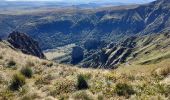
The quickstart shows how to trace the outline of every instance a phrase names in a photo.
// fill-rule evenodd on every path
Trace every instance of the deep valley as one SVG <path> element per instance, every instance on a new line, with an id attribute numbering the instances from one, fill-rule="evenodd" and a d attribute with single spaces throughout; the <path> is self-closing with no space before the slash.
<path id="1" fill-rule="evenodd" d="M 156 0 L 156 1 L 139 4 L 131 3 L 99 3 L 96 1 L 92 3 L 71 3 L 39 1 L 35 2 L 7 1 L 0 1 L 0 100 L 82 100 L 170 100 L 170 0 Z"/>

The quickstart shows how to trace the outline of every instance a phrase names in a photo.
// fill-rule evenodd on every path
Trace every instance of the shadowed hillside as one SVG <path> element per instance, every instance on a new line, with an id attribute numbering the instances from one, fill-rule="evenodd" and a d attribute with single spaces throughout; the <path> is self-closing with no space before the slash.
<path id="1" fill-rule="evenodd" d="M 39 57 L 40 58 L 45 58 L 45 57 L 41 49 L 38 44 L 38 42 L 34 40 L 30 37 L 27 35 L 23 33 L 15 32 L 11 32 L 13 33 L 10 33 L 7 40 L 14 48 L 19 49 L 23 52 L 23 53 L 28 54 Z"/>
<path id="2" fill-rule="evenodd" d="M 131 37 L 126 39 L 122 42 L 116 43 L 112 43 L 98 51 L 89 56 L 83 60 L 81 66 L 86 67 L 91 67 L 89 66 L 96 68 L 96 67 L 103 68 L 116 68 L 117 65 L 124 63 L 131 64 L 131 63 L 142 64 L 147 64 L 156 63 L 168 58 L 170 58 L 170 33 L 168 32 L 164 32 L 166 33 L 162 33 L 154 35 L 148 35 L 140 37 Z"/>

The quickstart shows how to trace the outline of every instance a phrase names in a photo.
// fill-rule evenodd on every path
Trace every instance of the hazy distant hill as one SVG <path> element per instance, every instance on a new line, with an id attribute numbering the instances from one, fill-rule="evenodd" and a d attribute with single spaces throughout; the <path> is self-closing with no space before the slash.
<path id="1" fill-rule="evenodd" d="M 8 9 L 10 10 L 10 8 L 21 9 L 22 8 L 29 8 L 29 9 L 33 8 L 31 9 L 35 8 L 44 7 L 48 8 L 55 7 L 69 7 L 73 6 L 81 8 L 86 8 L 84 9 L 91 8 L 95 8 L 102 7 L 113 6 L 128 5 L 131 3 L 127 3 L 113 2 L 108 2 L 110 3 L 104 2 L 88 2 L 90 3 L 86 2 L 88 3 L 80 2 L 59 2 L 55 1 L 57 2 L 53 1 L 40 1 L 36 2 L 32 1 L 25 1 L 27 2 L 21 1 L 1 1 L 0 4 L 1 9 Z M 14 9 L 11 9 L 12 10 Z"/>

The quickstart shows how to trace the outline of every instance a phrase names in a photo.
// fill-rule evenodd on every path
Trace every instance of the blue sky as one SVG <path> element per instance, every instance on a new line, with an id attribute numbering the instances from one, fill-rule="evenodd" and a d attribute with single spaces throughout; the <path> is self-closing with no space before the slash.
<path id="1" fill-rule="evenodd" d="M 54 1 L 67 2 L 87 2 L 85 3 L 90 2 L 95 2 L 93 1 L 98 2 L 115 2 L 128 3 L 145 3 L 150 2 L 155 0 L 6 0 L 7 1 Z M 3 2 L 4 0 L 2 0 Z M 0 1 L 1 1 L 1 0 L 0 0 Z"/>

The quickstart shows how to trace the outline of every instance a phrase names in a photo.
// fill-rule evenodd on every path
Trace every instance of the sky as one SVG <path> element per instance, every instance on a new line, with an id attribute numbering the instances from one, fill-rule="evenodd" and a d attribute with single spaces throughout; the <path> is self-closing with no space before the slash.
<path id="1" fill-rule="evenodd" d="M 155 0 L 5 0 L 8 1 L 53 1 L 66 2 L 83 2 L 87 3 L 92 2 L 114 2 L 127 3 L 145 3 L 150 2 Z M 0 0 L 1 1 L 6 1 L 4 0 Z"/>

